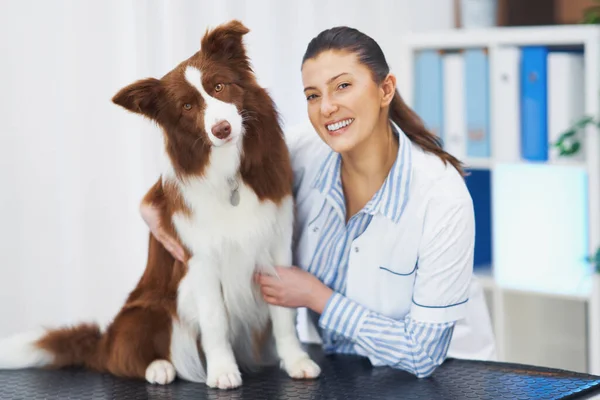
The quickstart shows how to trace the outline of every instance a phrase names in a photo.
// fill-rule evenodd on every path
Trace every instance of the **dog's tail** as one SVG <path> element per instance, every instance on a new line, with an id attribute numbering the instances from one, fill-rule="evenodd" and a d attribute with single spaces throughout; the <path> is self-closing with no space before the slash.
<path id="1" fill-rule="evenodd" d="M 83 324 L 72 327 L 50 330 L 39 330 L 15 335 L 6 339 L 0 340 L 0 369 L 15 369 L 48 367 L 57 368 L 72 366 L 81 366 L 97 370 L 101 369 L 102 364 L 99 349 L 101 344 L 102 334 L 99 327 L 94 324 Z"/>

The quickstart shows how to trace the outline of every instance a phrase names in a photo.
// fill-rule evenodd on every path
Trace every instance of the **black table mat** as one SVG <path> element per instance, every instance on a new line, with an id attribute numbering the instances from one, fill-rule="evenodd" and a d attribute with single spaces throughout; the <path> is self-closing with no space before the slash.
<path id="1" fill-rule="evenodd" d="M 208 388 L 204 385 L 178 380 L 167 386 L 151 385 L 141 381 L 133 381 L 76 369 L 58 371 L 36 370 L 0 371 L 0 399 L 54 400 L 81 399 L 97 400 L 104 399 L 251 399 L 255 400 L 272 399 L 316 399 L 339 400 L 366 399 L 461 399 L 558 399 L 585 398 L 593 393 L 600 394 L 600 377 L 558 370 L 511 364 L 481 362 L 449 359 L 429 378 L 419 379 L 405 372 L 385 367 L 373 368 L 366 359 L 344 355 L 324 356 L 316 346 L 308 349 L 323 370 L 322 376 L 314 381 L 294 381 L 276 367 L 252 376 L 244 376 L 244 386 L 234 390 L 224 391 Z"/>

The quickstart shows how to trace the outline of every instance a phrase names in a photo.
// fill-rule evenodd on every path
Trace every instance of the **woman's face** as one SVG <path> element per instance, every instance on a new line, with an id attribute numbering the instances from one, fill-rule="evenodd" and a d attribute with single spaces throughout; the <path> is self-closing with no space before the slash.
<path id="1" fill-rule="evenodd" d="M 370 70 L 360 63 L 356 55 L 348 52 L 330 50 L 323 52 L 313 59 L 306 60 L 302 68 L 302 76 L 310 121 L 324 142 L 330 146 L 335 152 L 342 153 L 349 152 L 369 137 L 374 130 L 380 120 L 382 110 L 389 102 L 381 86 L 375 83 Z"/>

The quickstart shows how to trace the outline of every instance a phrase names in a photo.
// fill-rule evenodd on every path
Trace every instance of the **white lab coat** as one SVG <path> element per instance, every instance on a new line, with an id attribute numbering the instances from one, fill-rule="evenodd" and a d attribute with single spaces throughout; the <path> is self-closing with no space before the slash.
<path id="1" fill-rule="evenodd" d="M 474 222 L 471 198 L 461 177 L 450 165 L 446 166 L 435 156 L 425 152 L 407 140 L 411 145 L 412 174 L 406 207 L 399 222 L 395 223 L 383 215 L 374 216 L 367 230 L 353 242 L 348 265 L 346 296 L 374 312 L 399 320 L 410 314 L 413 319 L 432 322 L 444 322 L 457 320 L 447 357 L 484 360 L 496 360 L 495 341 L 482 287 L 472 273 L 473 262 L 472 253 Z M 310 124 L 286 131 L 295 177 L 296 221 L 294 244 L 294 264 L 306 269 L 310 263 L 326 218 L 326 213 L 321 212 L 326 198 L 312 184 L 324 160 L 331 149 L 323 143 Z M 302 341 L 321 343 L 318 331 L 306 310 L 300 309 L 297 330 Z M 429 248 L 424 244 L 430 239 L 441 249 L 440 254 L 429 257 L 442 259 L 439 264 L 431 263 L 432 267 L 420 267 L 417 262 Z M 434 234 L 446 221 L 450 227 L 458 226 L 456 233 Z M 416 292 L 414 285 L 417 278 L 421 282 Z M 445 237 L 448 242 L 440 244 L 439 236 Z"/>

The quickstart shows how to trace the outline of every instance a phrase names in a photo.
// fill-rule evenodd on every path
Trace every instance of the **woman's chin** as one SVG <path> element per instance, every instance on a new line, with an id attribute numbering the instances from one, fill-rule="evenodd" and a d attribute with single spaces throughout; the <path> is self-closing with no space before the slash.
<path id="1" fill-rule="evenodd" d="M 337 136 L 333 137 L 331 136 L 327 138 L 327 144 L 331 147 L 334 152 L 341 153 L 345 153 L 351 151 L 356 145 L 356 141 L 353 137 L 349 136 Z"/>

